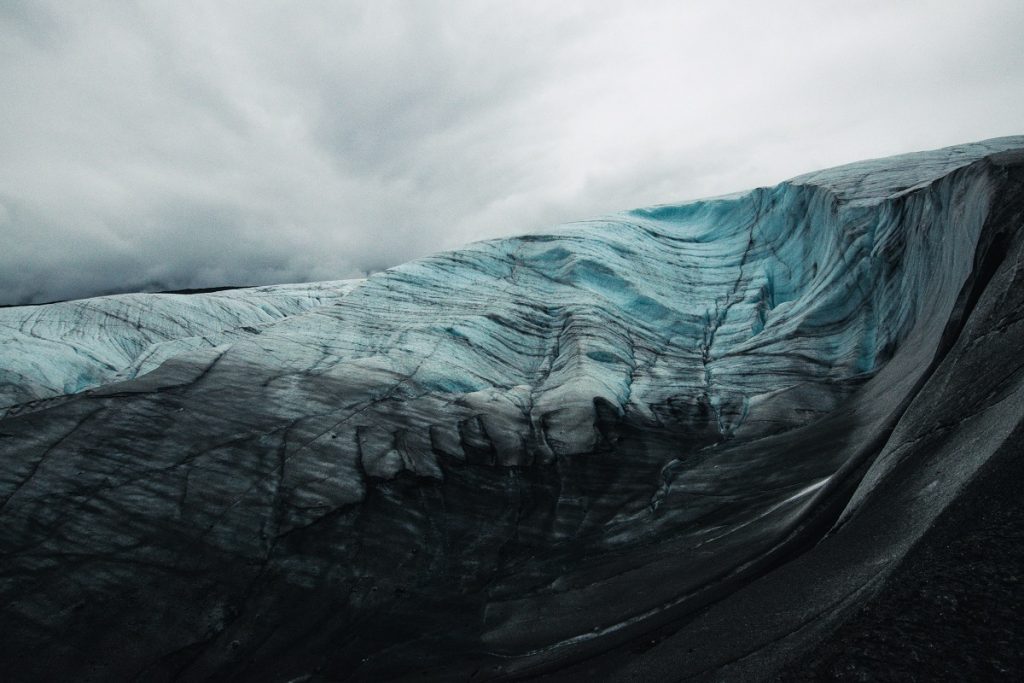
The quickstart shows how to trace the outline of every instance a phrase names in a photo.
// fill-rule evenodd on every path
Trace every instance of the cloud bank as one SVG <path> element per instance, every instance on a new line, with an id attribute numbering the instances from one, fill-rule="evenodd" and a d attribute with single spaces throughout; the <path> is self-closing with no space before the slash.
<path id="1" fill-rule="evenodd" d="M 772 184 L 795 174 L 848 161 L 1019 133 L 1024 102 L 1024 3 L 1009 1 L 701 3 L 659 2 L 219 2 L 76 3 L 6 0 L 0 14 L 0 303 L 25 303 L 141 289 L 169 289 L 355 277 L 476 239 L 526 232 L 613 211 Z"/>

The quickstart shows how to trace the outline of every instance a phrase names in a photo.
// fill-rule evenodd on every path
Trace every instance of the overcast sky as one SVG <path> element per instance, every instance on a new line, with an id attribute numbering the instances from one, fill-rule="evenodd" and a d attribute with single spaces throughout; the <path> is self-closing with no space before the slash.
<path id="1" fill-rule="evenodd" d="M 802 172 L 850 161 L 1024 132 L 1024 4 L 1021 0 L 734 2 L 444 2 L 433 0 L 398 2 L 97 2 L 0 0 L 0 303 L 44 301 L 106 292 L 351 278 L 470 241 L 523 232 L 614 211 L 773 184 Z"/>

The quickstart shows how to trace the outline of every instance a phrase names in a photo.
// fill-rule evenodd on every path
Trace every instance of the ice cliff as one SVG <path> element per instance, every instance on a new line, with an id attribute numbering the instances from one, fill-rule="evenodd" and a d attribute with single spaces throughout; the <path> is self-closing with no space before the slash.
<path id="1" fill-rule="evenodd" d="M 802 650 L 874 589 L 1021 420 L 1021 230 L 1024 136 L 842 166 L 756 190 L 714 199 L 635 210 L 516 238 L 482 242 L 393 268 L 363 280 L 257 288 L 198 295 L 129 295 L 0 310 L 0 460 L 1 635 L 24 648 L 46 644 L 53 657 L 18 663 L 27 676 L 79 672 L 96 660 L 105 677 L 374 678 L 405 675 L 504 677 L 556 672 L 579 677 L 749 675 Z M 945 478 L 907 465 L 925 445 Z M 970 428 L 984 435 L 972 451 L 955 440 Z M 868 544 L 854 559 L 832 548 Z M 888 531 L 867 541 L 882 519 Z"/>

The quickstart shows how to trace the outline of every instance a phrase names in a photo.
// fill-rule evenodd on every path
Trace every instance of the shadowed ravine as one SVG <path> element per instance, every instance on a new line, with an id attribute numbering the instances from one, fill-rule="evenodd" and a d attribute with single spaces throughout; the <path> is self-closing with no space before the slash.
<path id="1" fill-rule="evenodd" d="M 0 411 L 0 644 L 0 667 L 10 679 L 266 680 L 551 678 L 590 680 L 768 679 L 828 642 L 829 634 L 900 574 L 901 562 L 995 454 L 1005 451 L 1024 414 L 1024 231 L 1024 137 L 848 165 L 735 196 L 628 212 L 539 234 L 475 244 L 353 281 L 185 295 L 128 295 L 0 310 Z"/>

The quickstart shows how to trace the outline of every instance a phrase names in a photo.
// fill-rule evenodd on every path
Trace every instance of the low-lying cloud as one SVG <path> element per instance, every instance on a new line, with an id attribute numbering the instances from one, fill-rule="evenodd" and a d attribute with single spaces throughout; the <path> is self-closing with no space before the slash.
<path id="1" fill-rule="evenodd" d="M 340 3 L 220 2 L 78 3 L 6 1 L 0 13 L 0 303 L 25 303 L 140 289 L 168 289 L 355 277 L 472 240 L 524 232 L 622 209 L 744 189 L 846 161 L 1022 132 L 1020 112 L 1024 110 L 1024 4 L 1012 1 L 714 3 L 642 2 L 383 2 Z"/>

